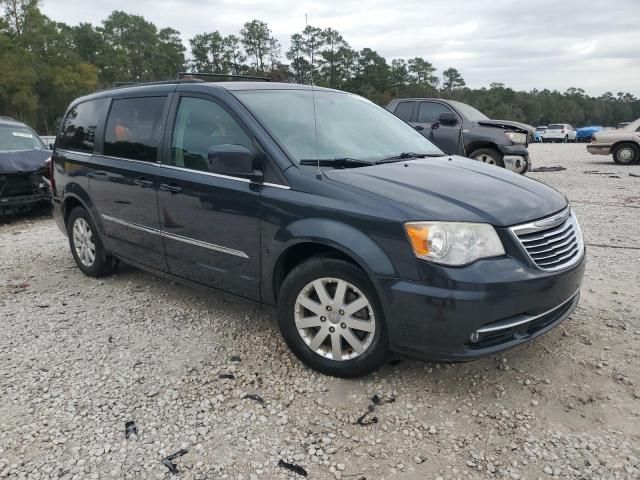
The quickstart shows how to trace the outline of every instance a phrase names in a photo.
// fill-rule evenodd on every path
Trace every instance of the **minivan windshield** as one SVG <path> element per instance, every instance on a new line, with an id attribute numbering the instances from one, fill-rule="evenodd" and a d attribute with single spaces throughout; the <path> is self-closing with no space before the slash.
<path id="1" fill-rule="evenodd" d="M 27 127 L 16 125 L 0 125 L 0 152 L 18 151 L 25 150 L 46 150 L 47 148 L 36 133 L 34 131 Z"/>
<path id="2" fill-rule="evenodd" d="M 439 156 L 445 154 L 410 126 L 388 111 L 357 95 L 342 92 L 321 90 L 261 90 L 239 91 L 233 92 L 252 112 L 288 152 L 292 159 L 298 163 L 314 159 L 323 160 L 348 159 L 352 161 L 364 161 L 375 162 L 408 152 L 418 155 Z"/>

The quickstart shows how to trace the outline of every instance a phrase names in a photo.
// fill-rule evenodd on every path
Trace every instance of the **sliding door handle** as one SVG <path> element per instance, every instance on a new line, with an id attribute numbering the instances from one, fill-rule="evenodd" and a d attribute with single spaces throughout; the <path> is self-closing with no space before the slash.
<path id="1" fill-rule="evenodd" d="M 182 191 L 182 187 L 180 187 L 177 185 L 173 183 L 169 184 L 161 184 L 159 188 L 160 188 L 160 190 L 169 192 L 174 194 Z"/>
<path id="2" fill-rule="evenodd" d="M 140 177 L 134 180 L 134 184 L 135 184 L 144 188 L 152 187 L 154 183 L 153 182 L 153 181 L 148 180 L 143 177 Z"/>

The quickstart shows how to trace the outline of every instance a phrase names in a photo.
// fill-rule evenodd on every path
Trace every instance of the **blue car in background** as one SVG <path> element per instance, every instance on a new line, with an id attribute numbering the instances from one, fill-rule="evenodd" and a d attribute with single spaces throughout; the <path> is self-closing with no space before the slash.
<path id="1" fill-rule="evenodd" d="M 586 143 L 590 142 L 593 134 L 600 131 L 604 128 L 601 126 L 588 126 L 580 128 L 576 132 L 576 142 L 586 142 Z"/>
<path id="2" fill-rule="evenodd" d="M 536 143 L 540 143 L 543 141 L 543 137 L 544 133 L 546 133 L 547 126 L 546 125 L 544 126 L 540 126 L 536 127 L 534 134 L 534 140 Z"/>

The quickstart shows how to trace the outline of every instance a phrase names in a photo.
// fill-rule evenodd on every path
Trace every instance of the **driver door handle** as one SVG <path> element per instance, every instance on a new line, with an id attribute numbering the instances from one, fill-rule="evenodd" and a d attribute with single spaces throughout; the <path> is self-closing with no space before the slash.
<path id="1" fill-rule="evenodd" d="M 182 187 L 180 187 L 177 185 L 173 183 L 169 184 L 161 184 L 159 188 L 160 188 L 160 190 L 169 192 L 173 194 L 178 193 L 182 191 Z"/>

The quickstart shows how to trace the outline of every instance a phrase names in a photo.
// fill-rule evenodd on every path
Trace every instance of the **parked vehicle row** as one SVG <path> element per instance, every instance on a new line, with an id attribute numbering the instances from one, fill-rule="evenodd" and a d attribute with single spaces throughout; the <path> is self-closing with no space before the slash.
<path id="1" fill-rule="evenodd" d="M 561 143 L 574 142 L 576 139 L 576 130 L 569 124 L 551 124 L 547 126 L 545 133 L 542 136 L 542 142 L 552 142 Z"/>
<path id="2" fill-rule="evenodd" d="M 614 130 L 600 131 L 592 135 L 591 142 L 587 147 L 587 151 L 594 155 L 612 155 L 615 163 L 623 165 L 635 164 L 640 162 L 640 119 Z"/>
<path id="3" fill-rule="evenodd" d="M 393 100 L 387 105 L 387 109 L 412 126 L 446 153 L 464 156 L 485 163 L 502 167 L 515 172 L 523 174 L 530 170 L 531 162 L 527 148 L 528 143 L 533 139 L 533 128 L 521 123 L 503 120 L 493 120 L 469 105 L 451 100 L 428 98 L 405 98 Z"/>
<path id="4" fill-rule="evenodd" d="M 50 202 L 50 190 L 45 176 L 48 175 L 48 171 L 51 152 L 36 133 L 29 127 L 23 123 L 8 117 L 1 116 L 0 121 L 0 216 L 12 215 L 28 211 L 38 204 Z"/>
<path id="5" fill-rule="evenodd" d="M 402 107 L 412 111 L 407 119 L 457 148 L 448 154 L 393 114 L 358 96 L 344 92 L 301 85 L 249 82 L 209 83 L 176 81 L 109 90 L 75 100 L 64 116 L 51 163 L 55 222 L 68 235 L 71 252 L 79 269 L 89 276 L 104 276 L 114 271 L 120 259 L 165 277 L 265 305 L 277 311 L 279 327 L 288 346 L 306 365 L 326 374 L 348 377 L 371 373 L 395 351 L 431 360 L 460 361 L 493 354 L 543 334 L 567 318 L 577 305 L 585 266 L 585 250 L 579 224 L 565 197 L 547 185 L 502 169 L 456 155 L 467 140 L 454 141 L 467 129 L 489 129 L 499 138 L 516 139 L 507 152 L 518 151 L 525 162 L 526 128 L 484 119 L 458 105 L 433 102 L 456 110 L 420 115 L 422 98 Z M 457 123 L 456 134 L 437 136 Z"/>

